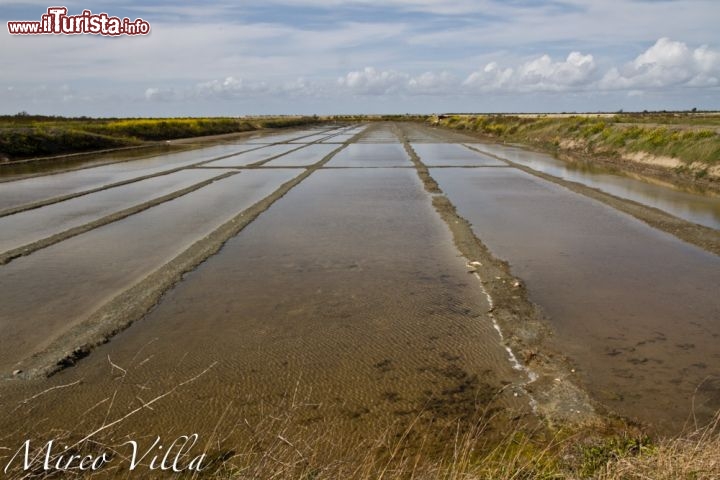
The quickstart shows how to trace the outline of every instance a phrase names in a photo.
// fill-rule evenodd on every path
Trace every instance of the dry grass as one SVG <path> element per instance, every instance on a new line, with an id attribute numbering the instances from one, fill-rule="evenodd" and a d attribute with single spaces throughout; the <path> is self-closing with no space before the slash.
<path id="1" fill-rule="evenodd" d="M 720 416 L 717 416 L 713 423 L 690 434 L 660 441 L 657 445 L 642 454 L 613 459 L 600 471 L 597 477 L 600 480 L 640 479 L 667 480 L 685 479 L 700 480 L 720 479 Z"/>
<path id="2" fill-rule="evenodd" d="M 247 417 L 239 405 L 228 404 L 221 413 L 204 419 L 206 428 L 191 455 L 207 454 L 202 473 L 183 473 L 182 478 L 214 478 L 222 480 L 288 479 L 295 480 L 507 480 L 596 479 L 600 480 L 643 479 L 720 479 L 720 415 L 712 424 L 677 437 L 652 441 L 639 430 L 617 422 L 612 425 L 580 428 L 570 431 L 551 431 L 531 419 L 507 419 L 501 410 L 480 405 L 475 416 L 443 420 L 435 419 L 429 411 L 397 419 L 388 424 L 376 424 L 359 434 L 358 425 L 333 418 L 317 418 L 322 411 L 310 392 L 303 393 L 299 380 L 274 405 L 261 405 L 256 415 Z M 49 428 L 45 418 L 13 435 L 0 435 L 0 445 L 17 445 L 17 437 L 37 439 L 37 445 L 52 438 L 74 453 L 86 455 L 111 452 L 115 460 L 97 476 L 77 471 L 51 476 L 36 467 L 33 472 L 12 471 L 0 478 L 15 480 L 30 478 L 177 478 L 177 474 L 149 470 L 146 463 L 133 473 L 128 471 L 128 448 L 122 445 L 130 438 L 147 439 L 149 435 L 142 414 L 156 412 L 156 408 L 182 408 L 186 396 L 193 396 L 198 381 L 212 375 L 212 367 L 172 380 L 162 389 L 149 389 L 156 393 L 144 399 L 137 399 L 137 379 L 132 374 L 147 361 L 139 355 L 127 366 L 119 366 L 108 359 L 109 372 L 116 383 L 115 389 L 85 411 L 84 417 L 73 426 L 74 431 Z M 61 402 L 83 385 L 77 381 L 45 389 L 19 402 L 12 415 L 36 419 L 46 404 Z M 4 467 L 13 451 L 0 447 L 0 467 Z M 309 413 L 316 419 L 308 423 Z"/>
<path id="3" fill-rule="evenodd" d="M 270 412 L 257 422 L 232 418 L 232 405 L 214 422 L 211 433 L 202 440 L 201 451 L 209 456 L 201 474 L 185 474 L 185 478 L 214 478 L 224 480 L 278 479 L 317 480 L 505 480 L 596 479 L 601 480 L 642 479 L 665 480 L 688 479 L 720 479 L 720 434 L 718 422 L 690 434 L 653 443 L 623 433 L 607 435 L 590 432 L 558 433 L 549 437 L 546 431 L 534 430 L 519 422 L 508 424 L 506 432 L 500 437 L 489 432 L 492 418 L 481 417 L 470 426 L 455 422 L 455 436 L 440 449 L 434 442 L 435 434 L 420 425 L 419 416 L 408 424 L 388 426 L 372 440 L 347 439 L 331 425 L 317 425 L 311 428 L 299 428 L 296 415 L 304 409 L 303 402 L 288 395 L 284 413 Z M 110 451 L 116 455 L 115 465 L 128 462 L 127 453 L 117 442 L 115 428 L 122 422 L 131 422 L 137 407 L 111 421 L 110 417 L 90 434 L 52 431 L 48 435 L 72 445 L 71 450 L 83 454 Z M 134 472 L 114 467 L 101 473 L 111 478 L 149 478 L 177 478 L 141 468 Z M 8 480 L 27 478 L 55 478 L 35 469 L 34 477 L 22 472 L 10 473 Z M 146 403 L 171 400 L 177 389 L 172 389 Z M 97 478 L 86 473 L 73 472 L 61 478 Z M 196 376 L 185 381 L 185 386 L 195 380 Z"/>

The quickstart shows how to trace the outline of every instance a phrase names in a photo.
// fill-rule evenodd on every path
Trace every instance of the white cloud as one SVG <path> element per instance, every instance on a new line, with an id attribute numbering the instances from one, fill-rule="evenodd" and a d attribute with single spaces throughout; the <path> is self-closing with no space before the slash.
<path id="1" fill-rule="evenodd" d="M 439 73 L 430 72 L 426 72 L 418 76 L 409 79 L 407 87 L 410 92 L 420 94 L 442 94 L 450 92 L 457 87 L 459 83 L 457 78 L 453 75 L 444 71 Z"/>
<path id="2" fill-rule="evenodd" d="M 712 50 L 707 46 L 702 46 L 693 50 L 684 43 L 671 40 L 667 38 L 661 38 L 651 47 L 623 67 L 614 67 L 608 71 L 599 84 L 600 88 L 611 89 L 661 88 L 676 86 L 688 86 L 701 87 L 716 86 L 720 84 L 720 52 Z"/>
<path id="3" fill-rule="evenodd" d="M 391 70 L 385 71 L 379 71 L 372 67 L 365 67 L 363 70 L 350 72 L 346 75 L 338 79 L 338 84 L 350 90 L 355 94 L 368 95 L 382 95 L 389 94 L 404 90 L 409 80 L 409 76 L 404 73 L 396 72 Z"/>
<path id="4" fill-rule="evenodd" d="M 160 93 L 160 89 L 156 88 L 147 88 L 145 92 L 145 98 L 148 100 L 152 100 L 156 99 L 159 95 Z"/>
<path id="5" fill-rule="evenodd" d="M 229 98 L 237 96 L 252 94 L 261 94 L 269 91 L 269 87 L 263 82 L 248 82 L 241 78 L 236 78 L 232 76 L 228 76 L 223 80 L 213 80 L 200 83 L 196 86 L 195 93 L 202 97 L 218 97 Z"/>
<path id="6" fill-rule="evenodd" d="M 145 89 L 144 98 L 149 101 L 173 101 L 220 99 L 259 98 L 269 95 L 297 95 L 304 96 L 318 94 L 322 86 L 318 83 L 308 81 L 301 77 L 293 81 L 276 84 L 270 84 L 263 82 L 255 82 L 232 76 L 228 76 L 223 79 L 214 79 L 198 83 L 193 86 L 183 87 L 165 87 L 161 88 L 153 87 Z"/>
<path id="7" fill-rule="evenodd" d="M 341 91 L 348 91 L 356 95 L 433 95 L 438 96 L 463 94 L 470 95 L 479 92 L 520 93 L 545 92 L 586 92 L 609 89 L 630 90 L 633 96 L 640 96 L 644 88 L 682 86 L 711 87 L 720 85 L 720 53 L 707 46 L 691 49 L 684 43 L 662 38 L 650 48 L 638 55 L 636 59 L 621 68 L 611 66 L 603 76 L 593 55 L 572 51 L 562 60 L 555 60 L 547 54 L 508 65 L 501 65 L 495 61 L 488 63 L 481 69 L 466 76 L 462 82 L 454 75 L 445 71 L 439 72 L 429 71 L 416 75 L 393 69 L 382 69 L 371 67 L 349 72 L 338 79 L 337 85 Z M 303 90 L 308 90 L 308 85 L 303 84 Z"/>
<path id="8" fill-rule="evenodd" d="M 459 85 L 457 78 L 448 72 L 442 72 L 438 73 L 429 71 L 416 76 L 393 70 L 379 70 L 373 67 L 366 67 L 361 71 L 353 71 L 338 79 L 338 85 L 343 89 L 349 90 L 355 95 L 375 95 L 398 94 L 423 95 L 443 95 L 456 92 Z"/>
<path id="9" fill-rule="evenodd" d="M 488 63 L 481 71 L 471 73 L 462 84 L 474 90 L 487 91 L 560 91 L 583 88 L 593 81 L 596 70 L 596 65 L 592 55 L 584 55 L 578 52 L 571 52 L 564 61 L 553 62 L 550 56 L 544 55 L 514 67 L 501 67 L 495 62 Z"/>
<path id="10" fill-rule="evenodd" d="M 471 73 L 463 83 L 463 85 L 481 90 L 487 91 L 498 90 L 510 87 L 515 73 L 514 68 L 502 68 L 495 62 L 490 62 L 485 66 L 483 70 Z"/>

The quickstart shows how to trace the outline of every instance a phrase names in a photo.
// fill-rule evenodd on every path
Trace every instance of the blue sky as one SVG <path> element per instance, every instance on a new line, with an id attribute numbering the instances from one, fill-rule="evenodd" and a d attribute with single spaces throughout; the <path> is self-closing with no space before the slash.
<path id="1" fill-rule="evenodd" d="M 0 46 L 0 113 L 28 112 L 65 115 L 122 116 L 367 113 L 602 111 L 657 109 L 720 109 L 720 2 L 716 0 L 352 0 L 286 0 L 198 2 L 177 3 L 162 0 L 66 1 L 70 15 L 86 10 L 151 22 L 150 36 L 110 38 L 95 36 L 11 36 L 3 25 L 9 20 L 38 20 L 51 4 L 41 1 L 1 0 L 0 12 L 4 30 Z"/>

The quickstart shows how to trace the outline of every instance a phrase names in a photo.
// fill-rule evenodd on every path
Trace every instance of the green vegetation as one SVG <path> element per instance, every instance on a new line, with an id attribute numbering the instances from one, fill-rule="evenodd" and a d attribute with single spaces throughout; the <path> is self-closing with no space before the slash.
<path id="1" fill-rule="evenodd" d="M 11 129 L 5 128 L 0 128 L 0 162 L 4 157 L 10 159 L 56 155 L 61 153 L 89 151 L 132 146 L 140 143 L 130 138 L 116 138 L 80 130 L 51 127 L 24 127 Z"/>
<path id="2" fill-rule="evenodd" d="M 146 142 L 160 141 L 184 138 L 243 132 L 267 128 L 285 128 L 311 124 L 320 122 L 319 117 L 291 117 L 213 118 L 108 119 L 73 118 L 34 116 L 23 113 L 17 115 L 0 117 L 0 162 L 4 159 L 11 160 L 143 145 Z"/>
<path id="3" fill-rule="evenodd" d="M 631 158 L 633 154 L 642 154 L 651 157 L 669 157 L 675 160 L 674 168 L 691 172 L 698 178 L 708 175 L 708 169 L 720 165 L 720 115 L 704 114 L 620 114 L 600 116 L 561 116 L 557 115 L 539 116 L 489 115 L 467 116 L 456 115 L 430 118 L 429 122 L 450 128 L 477 132 L 503 141 L 528 144 L 557 153 L 565 151 L 593 158 Z"/>
<path id="4" fill-rule="evenodd" d="M 712 112 L 693 112 L 689 114 L 686 112 L 645 112 L 641 113 L 618 113 L 615 117 L 616 121 L 624 123 L 633 123 L 654 124 L 675 125 L 720 126 L 720 115 Z"/>
<path id="5" fill-rule="evenodd" d="M 117 137 L 128 137 L 146 141 L 157 141 L 182 138 L 232 133 L 257 129 L 250 122 L 224 118 L 213 119 L 193 118 L 187 119 L 137 119 L 117 120 L 100 123 L 88 123 L 84 128 L 95 133 Z"/>

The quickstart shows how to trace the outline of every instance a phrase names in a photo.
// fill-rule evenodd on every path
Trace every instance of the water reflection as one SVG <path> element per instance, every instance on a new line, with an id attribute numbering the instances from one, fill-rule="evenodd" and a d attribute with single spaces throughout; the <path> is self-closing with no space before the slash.
<path id="1" fill-rule="evenodd" d="M 485 144 L 468 144 L 475 148 L 499 156 L 541 172 L 586 185 L 616 196 L 632 200 L 659 209 L 686 220 L 715 229 L 720 229 L 720 198 L 709 194 L 684 191 L 665 185 L 656 184 L 622 175 L 602 167 L 585 163 L 567 163 L 547 155 L 509 146 Z"/>

